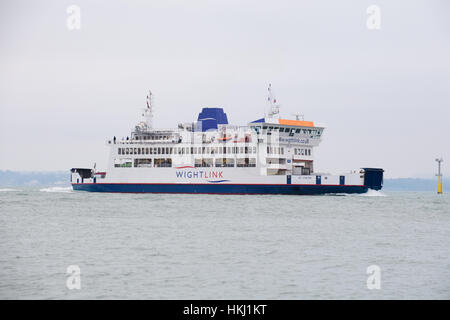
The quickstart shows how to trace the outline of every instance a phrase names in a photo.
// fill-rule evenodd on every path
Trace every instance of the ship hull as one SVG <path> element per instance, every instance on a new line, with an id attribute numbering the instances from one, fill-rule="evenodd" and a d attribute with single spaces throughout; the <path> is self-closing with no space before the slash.
<path id="1" fill-rule="evenodd" d="M 149 183 L 81 183 L 79 184 L 72 184 L 74 190 L 79 191 L 98 192 L 121 193 L 161 193 L 214 194 L 272 194 L 295 195 L 311 195 L 330 194 L 345 193 L 349 194 L 354 193 L 364 193 L 368 191 L 368 186 L 358 185 L 294 185 L 290 184 L 282 185 L 258 184 L 185 184 L 177 183 L 173 184 Z"/>

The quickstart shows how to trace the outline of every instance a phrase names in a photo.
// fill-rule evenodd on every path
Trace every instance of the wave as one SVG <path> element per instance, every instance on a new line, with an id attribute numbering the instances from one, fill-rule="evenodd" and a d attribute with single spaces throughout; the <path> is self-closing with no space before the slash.
<path id="1" fill-rule="evenodd" d="M 18 191 L 22 191 L 18 189 L 4 188 L 2 188 L 1 190 L 0 188 L 0 192 L 9 192 Z"/>
<path id="2" fill-rule="evenodd" d="M 373 197 L 384 197 L 387 195 L 385 194 L 380 191 L 375 190 L 371 189 L 369 189 L 366 193 L 360 194 L 359 194 L 360 196 Z"/>
<path id="3" fill-rule="evenodd" d="M 72 187 L 48 187 L 50 188 L 44 188 L 39 190 L 42 192 L 50 192 L 65 193 L 69 193 L 73 192 Z"/>

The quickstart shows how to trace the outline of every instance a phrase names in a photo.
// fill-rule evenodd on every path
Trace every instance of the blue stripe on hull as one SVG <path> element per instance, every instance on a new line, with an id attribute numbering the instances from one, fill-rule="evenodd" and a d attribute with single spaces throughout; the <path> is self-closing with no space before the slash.
<path id="1" fill-rule="evenodd" d="M 102 184 L 97 184 L 73 184 L 73 189 L 78 191 L 101 192 L 139 193 L 195 193 L 218 194 L 275 194 L 298 195 L 312 195 L 332 193 L 365 193 L 369 189 L 365 186 L 325 185 L 258 185 L 208 184 Z"/>

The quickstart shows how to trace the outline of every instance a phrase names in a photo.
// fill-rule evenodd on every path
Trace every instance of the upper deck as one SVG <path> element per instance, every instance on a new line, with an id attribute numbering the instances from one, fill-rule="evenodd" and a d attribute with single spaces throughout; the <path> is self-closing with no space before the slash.
<path id="1" fill-rule="evenodd" d="M 249 167 L 262 168 L 262 175 L 309 174 L 313 171 L 313 148 L 319 145 L 325 126 L 315 124 L 310 121 L 304 121 L 274 118 L 264 118 L 251 122 L 246 126 L 228 125 L 227 115 L 219 108 L 204 108 L 199 115 L 197 122 L 179 124 L 177 128 L 169 129 L 154 129 L 147 126 L 138 125 L 130 136 L 119 140 L 115 139 L 107 141 L 111 148 L 110 168 L 153 168 L 190 166 L 195 167 Z"/>

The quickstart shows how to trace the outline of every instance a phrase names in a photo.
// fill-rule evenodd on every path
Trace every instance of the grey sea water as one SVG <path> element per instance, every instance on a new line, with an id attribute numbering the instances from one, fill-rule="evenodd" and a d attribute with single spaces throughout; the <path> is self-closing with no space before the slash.
<path id="1" fill-rule="evenodd" d="M 0 189 L 0 298 L 7 299 L 215 299 L 442 299 L 450 299 L 450 198 L 448 194 L 408 192 L 373 192 L 366 195 L 331 196 L 262 196 L 111 194 L 74 192 L 67 188 L 47 188 L 43 189 Z M 69 290 L 66 286 L 69 265 L 78 265 L 81 271 L 81 289 Z M 381 289 L 367 289 L 367 268 L 372 264 L 381 269 Z"/>

